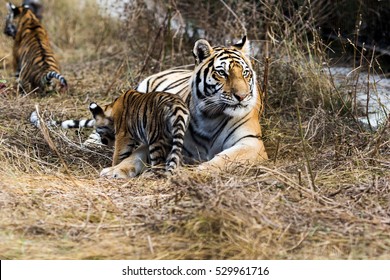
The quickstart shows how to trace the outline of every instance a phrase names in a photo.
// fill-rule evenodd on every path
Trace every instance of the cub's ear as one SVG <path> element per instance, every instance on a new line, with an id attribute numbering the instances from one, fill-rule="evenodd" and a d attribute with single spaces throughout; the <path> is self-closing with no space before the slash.
<path id="1" fill-rule="evenodd" d="M 27 8 L 31 10 L 39 20 L 42 20 L 43 10 L 43 6 L 41 2 L 41 0 L 24 0 L 22 6 L 23 4 L 24 8 Z"/>
<path id="2" fill-rule="evenodd" d="M 8 2 L 7 5 L 7 7 L 10 14 L 12 12 L 14 15 L 15 16 L 19 14 L 19 10 L 15 5 L 10 2 Z"/>
<path id="3" fill-rule="evenodd" d="M 245 54 L 249 59 L 250 55 L 250 44 L 245 34 L 242 39 L 238 42 L 233 45 L 233 47 L 239 50 Z"/>
<path id="4" fill-rule="evenodd" d="M 105 117 L 104 116 L 104 112 L 102 108 L 97 104 L 95 102 L 91 102 L 89 106 L 89 110 L 90 110 L 94 118 L 98 117 L 99 116 Z"/>
<path id="5" fill-rule="evenodd" d="M 213 49 L 210 45 L 208 41 L 203 39 L 200 39 L 195 42 L 195 43 L 193 51 L 193 54 L 196 60 L 196 64 L 198 64 L 202 62 L 203 60 L 211 55 L 213 51 Z"/>
<path id="6" fill-rule="evenodd" d="M 6 4 L 9 11 L 17 9 L 16 8 L 16 6 L 10 2 L 9 2 Z"/>

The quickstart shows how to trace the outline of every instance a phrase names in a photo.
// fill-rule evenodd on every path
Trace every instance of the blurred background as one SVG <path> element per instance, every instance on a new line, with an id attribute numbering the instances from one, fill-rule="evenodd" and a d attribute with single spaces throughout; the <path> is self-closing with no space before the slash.
<path id="1" fill-rule="evenodd" d="M 82 92 L 100 92 L 102 98 L 112 96 L 110 92 L 134 86 L 148 75 L 175 66 L 193 64 L 192 50 L 195 40 L 205 37 L 213 45 L 229 45 L 241 39 L 246 33 L 251 43 L 253 64 L 266 95 L 268 111 L 283 115 L 290 106 L 295 106 L 296 98 L 307 108 L 323 107 L 338 115 L 350 112 L 368 126 L 375 127 L 386 118 L 389 108 L 390 82 L 388 78 L 390 65 L 390 1 L 366 0 L 287 0 L 283 1 L 271 0 L 168 0 L 71 0 L 67 1 L 23 0 L 30 4 L 38 6 L 44 26 L 48 29 L 52 44 L 65 72 L 71 73 L 81 86 L 76 89 Z M 11 59 L 12 40 L 1 34 L 0 47 L 0 79 L 12 80 Z M 6 9 L 5 4 L 0 11 L 0 17 L 5 21 Z"/>
<path id="2" fill-rule="evenodd" d="M 103 12 L 123 20 L 126 39 L 133 43 L 136 39 L 146 41 L 150 44 L 155 43 L 156 50 L 154 54 L 167 55 L 171 51 L 180 52 L 184 48 L 189 51 L 197 39 L 204 38 L 219 44 L 228 44 L 246 34 L 253 43 L 254 49 L 265 56 L 276 55 L 278 46 L 288 40 L 297 40 L 301 42 L 321 40 L 328 54 L 333 58 L 349 62 L 357 58 L 354 49 L 364 47 L 366 56 L 373 52 L 382 64 L 382 68 L 389 72 L 390 49 L 390 1 L 372 0 L 338 0 L 334 1 L 324 0 L 289 0 L 285 1 L 269 0 L 221 0 L 217 1 L 143 0 L 124 1 L 114 0 L 98 0 Z"/>

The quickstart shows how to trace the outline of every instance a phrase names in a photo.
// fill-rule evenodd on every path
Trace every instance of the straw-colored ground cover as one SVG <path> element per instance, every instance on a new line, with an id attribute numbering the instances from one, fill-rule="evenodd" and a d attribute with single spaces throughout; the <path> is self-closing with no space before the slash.
<path id="1" fill-rule="evenodd" d="M 33 95 L 21 96 L 16 93 L 10 59 L 12 42 L 4 36 L 0 36 L 1 79 L 6 80 L 9 88 L 0 95 L 0 259 L 390 259 L 390 149 L 388 123 L 375 132 L 366 131 L 356 123 L 348 106 L 337 98 L 337 88 L 326 74 L 318 70 L 311 59 L 292 50 L 290 43 L 283 43 L 291 56 L 289 62 L 271 56 L 266 113 L 262 119 L 265 144 L 271 160 L 253 165 L 232 165 L 218 173 L 196 172 L 186 166 L 168 180 L 148 174 L 129 180 L 110 180 L 98 177 L 100 170 L 109 165 L 112 151 L 103 147 L 87 148 L 80 146 L 90 131 L 65 131 L 55 127 L 45 134 L 30 124 L 28 118 L 37 105 L 44 118 L 80 118 L 89 116 L 88 105 L 90 101 L 106 102 L 147 75 L 160 69 L 150 69 L 137 76 L 145 61 L 146 52 L 133 55 L 135 48 L 122 41 L 110 20 L 91 16 L 97 11 L 88 6 L 79 15 L 73 10 L 66 14 L 65 9 L 54 12 L 70 1 L 56 1 L 58 4 L 48 4 L 46 18 L 50 14 L 66 32 L 61 34 L 56 31 L 51 18 L 45 21 L 51 34 L 64 71 L 70 85 L 69 95 L 54 94 L 43 97 Z M 92 20 L 107 31 L 104 38 L 98 37 L 96 30 L 84 30 Z M 180 53 L 191 61 L 190 51 Z M 257 63 L 258 72 L 264 71 L 264 65 Z M 73 21 L 86 20 L 78 25 Z M 1 20 L 4 15 L 3 9 L 0 13 Z"/>

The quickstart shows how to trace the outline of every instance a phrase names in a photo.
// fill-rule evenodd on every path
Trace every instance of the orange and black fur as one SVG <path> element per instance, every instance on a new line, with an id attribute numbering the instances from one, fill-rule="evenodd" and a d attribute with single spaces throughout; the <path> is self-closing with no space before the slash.
<path id="1" fill-rule="evenodd" d="M 67 91 L 67 80 L 60 74 L 59 66 L 49 42 L 48 36 L 46 31 L 38 19 L 30 9 L 28 5 L 17 7 L 10 3 L 8 3 L 9 12 L 6 19 L 6 23 L 4 33 L 14 38 L 13 55 L 13 62 L 16 75 L 19 79 L 19 85 L 24 93 L 38 89 L 42 92 L 46 92 L 48 86 L 53 85 L 53 78 L 58 79 L 60 86 L 60 91 Z"/>
<path id="2" fill-rule="evenodd" d="M 185 133 L 189 122 L 189 111 L 187 107 L 180 97 L 164 92 L 141 93 L 134 90 L 129 90 L 121 95 L 113 102 L 107 105 L 102 108 L 95 103 L 91 103 L 89 107 L 95 120 L 95 126 L 104 143 L 110 145 L 114 144 L 113 167 L 116 168 L 123 160 L 128 158 L 132 153 L 141 143 L 148 146 L 149 158 L 152 167 L 164 162 L 166 171 L 170 174 L 180 163 Z M 104 176 L 112 168 L 105 168 L 100 175 Z M 127 178 L 130 174 L 123 174 Z"/>

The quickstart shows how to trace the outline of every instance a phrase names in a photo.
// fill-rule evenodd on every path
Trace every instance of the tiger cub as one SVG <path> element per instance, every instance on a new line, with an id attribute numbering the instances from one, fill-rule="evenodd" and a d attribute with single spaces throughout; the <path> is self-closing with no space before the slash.
<path id="1" fill-rule="evenodd" d="M 49 42 L 48 36 L 46 31 L 38 19 L 30 9 L 28 5 L 18 7 L 8 2 L 9 11 L 6 20 L 4 33 L 9 36 L 14 38 L 13 55 L 13 65 L 16 72 L 16 77 L 19 78 L 19 88 L 26 93 L 34 90 L 37 88 L 42 92 L 46 92 L 48 85 L 53 85 L 52 79 L 58 79 L 60 86 L 60 91 L 66 91 L 68 86 L 65 78 L 60 73 L 59 66 Z"/>
<path id="2" fill-rule="evenodd" d="M 89 108 L 95 120 L 95 126 L 103 141 L 109 145 L 114 145 L 113 163 L 113 167 L 103 169 L 100 176 L 104 176 L 109 173 L 111 168 L 118 168 L 122 160 L 126 159 L 131 156 L 132 152 L 142 143 L 148 146 L 148 151 L 150 163 L 153 167 L 164 162 L 167 173 L 172 174 L 173 170 L 180 164 L 183 145 L 184 137 L 189 121 L 189 111 L 187 107 L 180 97 L 168 93 L 162 92 L 141 93 L 134 90 L 129 90 L 120 96 L 112 103 L 107 105 L 102 108 L 94 102 L 90 104 Z M 121 174 L 120 177 L 133 177 L 135 174 Z M 137 172 L 134 170 L 128 170 L 125 172 Z"/>

